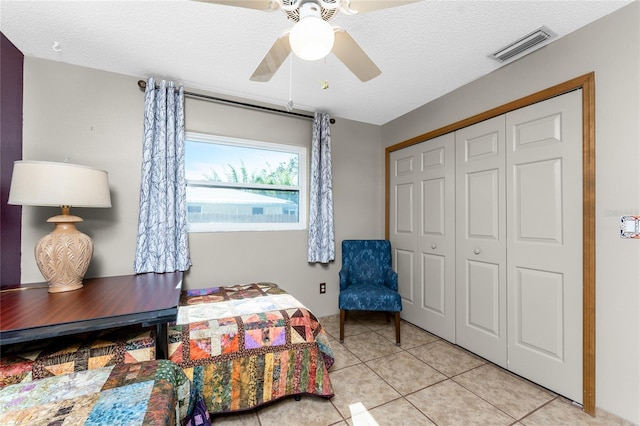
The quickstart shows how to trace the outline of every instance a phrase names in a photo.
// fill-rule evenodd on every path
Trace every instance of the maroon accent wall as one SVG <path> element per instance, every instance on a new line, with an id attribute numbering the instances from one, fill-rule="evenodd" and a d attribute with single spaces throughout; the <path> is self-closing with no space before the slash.
<path id="1" fill-rule="evenodd" d="M 7 204 L 14 161 L 22 159 L 23 90 L 23 79 L 24 55 L 0 31 L 0 179 L 0 288 L 12 284 L 20 283 L 21 271 L 21 207 Z"/>

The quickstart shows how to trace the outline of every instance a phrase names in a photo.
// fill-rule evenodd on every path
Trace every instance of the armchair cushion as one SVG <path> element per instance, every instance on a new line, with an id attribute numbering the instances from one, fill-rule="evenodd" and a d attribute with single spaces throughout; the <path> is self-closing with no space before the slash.
<path id="1" fill-rule="evenodd" d="M 354 284 L 339 293 L 339 308 L 342 310 L 354 310 L 394 312 L 400 312 L 402 309 L 401 299 L 400 294 L 383 285 L 361 284 Z"/>

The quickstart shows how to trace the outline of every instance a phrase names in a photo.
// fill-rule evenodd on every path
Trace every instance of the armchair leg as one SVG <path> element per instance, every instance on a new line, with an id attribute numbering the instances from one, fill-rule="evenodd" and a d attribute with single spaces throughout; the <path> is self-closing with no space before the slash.
<path id="1" fill-rule="evenodd" d="M 343 343 L 344 341 L 344 324 L 346 317 L 346 312 L 348 312 L 344 310 L 340 310 L 340 340 L 339 338 L 340 343 Z"/>
<path id="2" fill-rule="evenodd" d="M 400 346 L 400 312 L 396 312 L 395 315 L 395 320 L 396 340 L 396 345 L 399 346 Z"/>

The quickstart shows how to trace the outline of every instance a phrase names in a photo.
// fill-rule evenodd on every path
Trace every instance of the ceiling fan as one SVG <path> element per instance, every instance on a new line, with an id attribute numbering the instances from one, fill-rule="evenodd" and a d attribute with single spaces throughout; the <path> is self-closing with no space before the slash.
<path id="1" fill-rule="evenodd" d="M 293 28 L 282 33 L 269 50 L 250 78 L 251 81 L 264 82 L 269 81 L 292 51 L 302 59 L 315 60 L 323 58 L 331 52 L 354 74 L 362 81 L 366 82 L 380 75 L 381 71 L 350 35 L 342 28 L 329 25 L 329 21 L 340 12 L 349 15 L 353 15 L 413 3 L 420 0 L 200 0 L 206 2 L 269 11 L 280 9 L 286 13 L 288 19 L 296 22 Z"/>

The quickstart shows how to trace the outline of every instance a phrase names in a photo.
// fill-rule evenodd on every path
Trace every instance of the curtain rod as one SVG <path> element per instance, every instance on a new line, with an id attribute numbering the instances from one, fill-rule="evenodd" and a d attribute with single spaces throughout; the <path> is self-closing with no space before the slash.
<path id="1" fill-rule="evenodd" d="M 256 105 L 248 103 L 230 100 L 202 94 L 192 92 L 184 91 L 184 95 L 188 97 L 200 99 L 237 106 L 250 109 L 256 109 L 278 114 L 290 115 L 307 119 L 314 119 L 314 115 L 309 115 L 281 110 L 264 106 Z M 147 83 L 143 80 L 139 80 L 138 85 L 141 90 L 146 90 Z M 334 120 L 332 117 L 331 121 L 333 124 Z"/>

